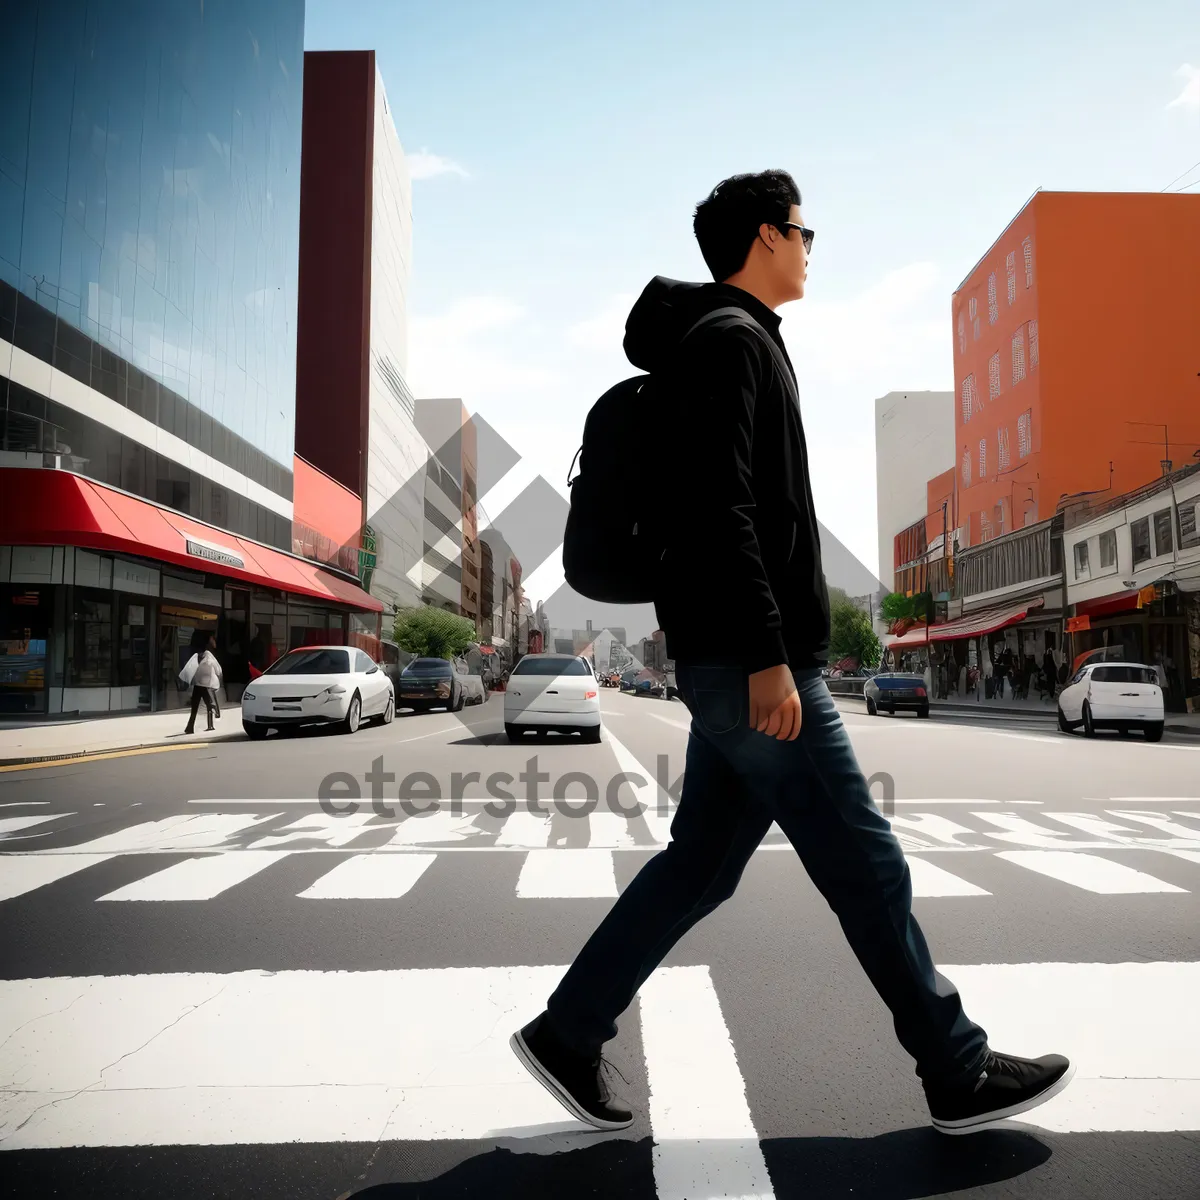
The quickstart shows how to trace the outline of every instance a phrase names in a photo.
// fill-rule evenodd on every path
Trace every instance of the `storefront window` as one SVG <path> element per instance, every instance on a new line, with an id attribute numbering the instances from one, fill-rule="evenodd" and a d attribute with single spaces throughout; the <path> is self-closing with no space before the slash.
<path id="1" fill-rule="evenodd" d="M 67 684 L 74 687 L 110 686 L 113 675 L 113 595 L 110 591 L 77 587 L 73 589 Z"/>
<path id="2" fill-rule="evenodd" d="M 381 619 L 378 614 L 350 613 L 349 618 L 349 643 L 366 652 L 373 662 L 381 662 L 382 648 L 379 633 Z"/>
<path id="3" fill-rule="evenodd" d="M 139 689 L 138 708 L 147 709 L 151 706 L 150 602 L 146 596 L 117 595 L 118 611 L 117 666 L 119 687 Z"/>
<path id="4" fill-rule="evenodd" d="M 48 666 L 48 642 L 51 626 L 53 588 L 3 584 L 0 588 L 0 713 L 40 713 L 46 711 L 46 674 Z"/>

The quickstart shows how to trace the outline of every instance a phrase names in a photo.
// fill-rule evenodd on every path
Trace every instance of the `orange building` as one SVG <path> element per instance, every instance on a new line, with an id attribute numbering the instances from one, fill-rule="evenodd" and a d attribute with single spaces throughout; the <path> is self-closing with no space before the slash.
<path id="1" fill-rule="evenodd" d="M 955 390 L 957 512 L 953 523 L 965 547 L 1053 516 L 1062 498 L 1086 492 L 1124 493 L 1161 475 L 1164 458 L 1179 468 L 1200 452 L 1200 195 L 1149 193 L 1073 193 L 1036 192 L 952 297 L 952 325 Z"/>

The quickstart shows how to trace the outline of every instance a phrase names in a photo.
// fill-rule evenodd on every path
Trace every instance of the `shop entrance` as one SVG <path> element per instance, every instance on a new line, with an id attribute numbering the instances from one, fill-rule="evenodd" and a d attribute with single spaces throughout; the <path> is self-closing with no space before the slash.
<path id="1" fill-rule="evenodd" d="M 217 635 L 220 614 L 212 610 L 165 602 L 160 605 L 159 626 L 159 646 L 156 709 L 171 709 L 187 707 L 190 692 L 179 683 L 178 676 L 190 657 L 206 645 L 208 637 Z"/>

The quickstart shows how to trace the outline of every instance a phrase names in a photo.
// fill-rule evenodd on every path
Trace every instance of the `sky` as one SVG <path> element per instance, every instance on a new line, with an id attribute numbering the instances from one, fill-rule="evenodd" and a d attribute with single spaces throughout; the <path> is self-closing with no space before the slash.
<path id="1" fill-rule="evenodd" d="M 737 10 L 725 0 L 608 0 L 602 5 L 536 0 L 306 0 L 306 49 L 374 49 L 413 178 L 414 244 L 410 298 L 409 383 L 417 396 L 459 396 L 524 456 L 484 506 L 495 512 L 537 473 L 563 492 L 588 408 L 609 386 L 635 373 L 622 353 L 623 324 L 634 299 L 653 276 L 708 279 L 690 227 L 694 207 L 721 179 L 738 172 L 783 167 L 801 186 L 803 220 L 816 231 L 805 300 L 781 308 L 784 336 L 797 370 L 818 517 L 870 570 L 877 571 L 874 401 L 892 390 L 953 389 L 950 295 L 1036 190 L 1200 191 L 1200 11 L 1195 0 L 1008 5 L 973 3 L 795 3 Z M 555 560 L 526 582 L 533 598 L 549 596 L 562 577 Z M 629 466 L 669 482 L 670 448 Z M 1136 230 L 1113 233 L 1117 256 L 1136 249 Z"/>

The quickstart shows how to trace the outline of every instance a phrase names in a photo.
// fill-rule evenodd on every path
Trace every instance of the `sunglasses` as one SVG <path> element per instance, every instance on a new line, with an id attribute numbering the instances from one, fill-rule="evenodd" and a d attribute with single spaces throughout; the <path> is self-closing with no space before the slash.
<path id="1" fill-rule="evenodd" d="M 810 253 L 815 235 L 814 231 L 810 228 L 791 222 L 785 222 L 781 224 L 780 228 L 784 230 L 796 230 L 800 232 L 804 245 L 806 253 Z"/>

